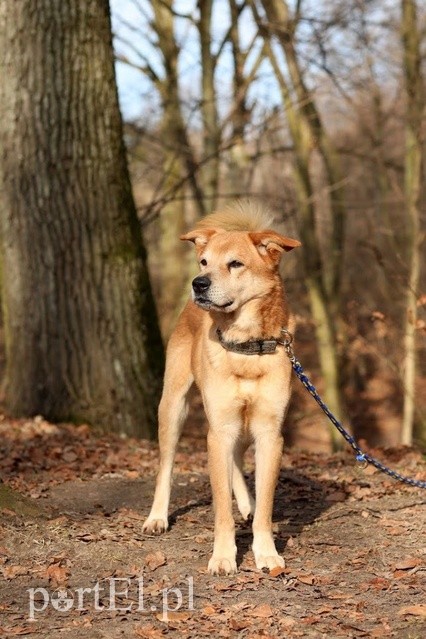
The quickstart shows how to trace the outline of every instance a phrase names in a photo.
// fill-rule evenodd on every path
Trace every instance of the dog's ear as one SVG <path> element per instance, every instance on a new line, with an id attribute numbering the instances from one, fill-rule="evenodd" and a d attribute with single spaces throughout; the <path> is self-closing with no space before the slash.
<path id="1" fill-rule="evenodd" d="M 283 252 L 284 251 L 288 252 L 297 247 L 301 246 L 301 243 L 297 240 L 284 236 L 274 231 L 263 231 L 261 232 L 253 232 L 249 233 L 250 238 L 260 254 L 269 258 L 275 263 L 278 263 Z"/>
<path id="2" fill-rule="evenodd" d="M 221 231 L 219 229 L 211 228 L 197 228 L 185 234 L 180 236 L 181 240 L 189 241 L 193 242 L 195 246 L 198 250 L 204 248 L 213 235 Z"/>

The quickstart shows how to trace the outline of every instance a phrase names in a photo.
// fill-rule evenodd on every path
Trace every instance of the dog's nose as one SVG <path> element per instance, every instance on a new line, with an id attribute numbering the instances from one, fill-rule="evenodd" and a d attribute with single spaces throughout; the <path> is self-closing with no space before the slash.
<path id="1" fill-rule="evenodd" d="M 208 277 L 204 276 L 197 276 L 192 282 L 192 287 L 195 293 L 199 295 L 206 291 L 210 287 L 211 281 Z"/>

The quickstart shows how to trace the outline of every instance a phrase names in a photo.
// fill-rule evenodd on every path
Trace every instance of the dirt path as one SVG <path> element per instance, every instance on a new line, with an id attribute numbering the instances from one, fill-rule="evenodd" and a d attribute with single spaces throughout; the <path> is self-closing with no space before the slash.
<path id="1" fill-rule="evenodd" d="M 394 637 L 398 639 L 426 639 L 426 496 L 423 491 L 407 488 L 370 470 L 357 469 L 350 454 L 328 457 L 319 455 L 285 454 L 276 496 L 274 517 L 278 550 L 285 556 L 286 568 L 271 575 L 256 571 L 250 549 L 251 531 L 236 515 L 239 573 L 233 577 L 211 577 L 205 572 L 213 537 L 213 521 L 203 436 L 188 436 L 183 440 L 178 457 L 172 503 L 172 526 L 167 534 L 158 538 L 142 535 L 141 526 L 151 501 L 156 463 L 156 447 L 151 443 L 92 436 L 87 428 L 57 427 L 39 420 L 28 422 L 3 422 L 0 428 L 3 445 L 0 467 L 4 480 L 36 500 L 45 516 L 27 519 L 3 510 L 0 527 L 0 637 L 27 635 L 84 639 L 131 637 L 287 637 L 331 638 L 344 637 Z M 389 464 L 407 474 L 426 478 L 426 466 L 418 453 L 394 450 L 386 455 L 379 453 Z M 249 482 L 253 482 L 252 463 L 249 459 L 247 467 Z"/>

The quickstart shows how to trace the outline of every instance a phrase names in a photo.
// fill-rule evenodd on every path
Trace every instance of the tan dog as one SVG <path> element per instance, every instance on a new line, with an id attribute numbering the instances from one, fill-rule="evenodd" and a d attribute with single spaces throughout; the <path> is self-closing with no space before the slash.
<path id="1" fill-rule="evenodd" d="M 232 514 L 232 490 L 235 496 L 239 511 L 245 520 L 253 514 L 253 548 L 257 569 L 272 568 L 285 565 L 276 550 L 272 533 L 273 498 L 279 471 L 283 445 L 282 426 L 290 395 L 291 366 L 282 345 L 276 342 L 282 338 L 281 330 L 290 326 L 283 285 L 278 270 L 281 254 L 301 245 L 299 241 L 285 237 L 270 229 L 270 216 L 250 203 L 239 203 L 231 210 L 206 216 L 195 229 L 180 238 L 195 243 L 201 274 L 192 281 L 192 301 L 188 302 L 169 341 L 163 393 L 159 409 L 160 468 L 151 512 L 144 524 L 144 532 L 161 533 L 168 528 L 168 511 L 174 455 L 186 412 L 186 396 L 194 381 L 200 389 L 209 424 L 208 441 L 208 458 L 215 513 L 215 530 L 213 554 L 207 567 L 211 574 L 232 574 L 237 570 L 234 521 Z M 248 490 L 243 475 L 243 454 L 253 440 L 255 445 L 256 505 Z"/>

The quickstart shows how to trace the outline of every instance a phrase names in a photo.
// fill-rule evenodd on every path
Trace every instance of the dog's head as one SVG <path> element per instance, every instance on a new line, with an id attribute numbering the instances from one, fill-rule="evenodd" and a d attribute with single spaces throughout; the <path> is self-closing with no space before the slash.
<path id="1" fill-rule="evenodd" d="M 192 296 L 195 303 L 201 308 L 228 313 L 235 311 L 249 300 L 267 295 L 273 287 L 277 277 L 279 262 L 283 253 L 301 245 L 299 241 L 284 236 L 272 230 L 251 232 L 245 231 L 225 231 L 219 228 L 205 228 L 201 227 L 181 236 L 181 240 L 188 240 L 194 243 L 201 272 L 192 282 Z"/>

